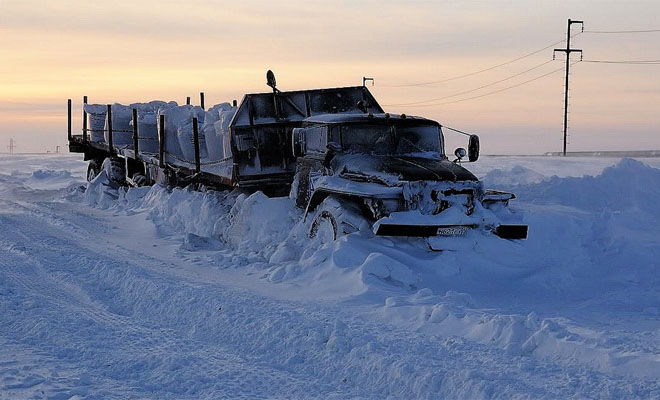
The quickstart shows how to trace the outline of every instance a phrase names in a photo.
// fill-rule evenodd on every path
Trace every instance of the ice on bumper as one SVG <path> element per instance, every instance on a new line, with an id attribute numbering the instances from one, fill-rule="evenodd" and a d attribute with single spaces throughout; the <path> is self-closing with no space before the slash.
<path id="1" fill-rule="evenodd" d="M 462 236 L 475 229 L 491 231 L 500 236 L 500 230 L 513 238 L 526 238 L 526 227 L 519 225 L 500 225 L 500 218 L 491 211 L 484 207 L 481 201 L 484 191 L 480 182 L 467 181 L 463 182 L 421 182 L 408 182 L 403 185 L 403 195 L 407 210 L 392 212 L 387 216 L 376 221 L 373 228 L 373 232 L 378 235 L 393 236 L 416 236 L 421 237 L 444 236 Z"/>
<path id="2" fill-rule="evenodd" d="M 378 235 L 395 236 L 418 236 L 422 237 L 435 236 L 449 236 L 462 235 L 475 228 L 495 224 L 496 220 L 492 214 L 488 210 L 478 207 L 480 212 L 474 212 L 468 215 L 458 207 L 452 208 L 451 207 L 438 214 L 424 214 L 418 210 L 413 210 L 393 212 L 388 216 L 380 219 L 374 223 L 373 232 Z"/>

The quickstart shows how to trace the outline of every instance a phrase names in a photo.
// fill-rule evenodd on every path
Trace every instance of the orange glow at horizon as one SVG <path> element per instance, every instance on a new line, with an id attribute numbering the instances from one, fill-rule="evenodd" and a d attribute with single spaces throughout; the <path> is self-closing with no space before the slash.
<path id="1" fill-rule="evenodd" d="M 514 0 L 508 3 L 472 2 L 340 2 L 330 5 L 320 2 L 250 3 L 191 1 L 181 3 L 150 0 L 138 2 L 0 1 L 0 50 L 4 56 L 0 68 L 0 144 L 19 132 L 23 147 L 39 151 L 43 135 L 62 146 L 66 141 L 66 98 L 74 99 L 74 117 L 77 122 L 82 95 L 89 95 L 92 103 L 128 103 L 158 99 L 184 102 L 187 95 L 195 102 L 200 91 L 205 92 L 207 105 L 241 98 L 244 93 L 266 91 L 264 72 L 273 69 L 283 90 L 362 84 L 362 76 L 375 76 L 376 84 L 369 88 L 381 104 L 396 104 L 452 96 L 515 74 L 551 59 L 551 49 L 512 64 L 463 79 L 428 86 L 390 87 L 397 85 L 450 78 L 505 62 L 564 38 L 567 17 L 584 19 L 587 26 L 617 29 L 652 26 L 660 5 L 648 0 L 626 5 L 601 0 L 580 4 L 566 0 L 542 3 Z M 655 110 L 660 102 L 660 83 L 655 77 L 660 66 L 614 66 L 581 63 L 573 67 L 571 79 L 571 148 L 581 150 L 643 146 L 660 148 L 657 132 L 660 119 Z M 436 106 L 386 107 L 388 111 L 420 115 L 482 134 L 485 153 L 558 151 L 563 100 L 563 71 L 540 80 L 490 96 Z M 590 36 L 586 33 L 574 38 L 574 46 L 585 49 L 585 58 L 660 59 L 660 34 L 640 38 Z M 561 58 L 532 72 L 466 95 L 450 97 L 445 101 L 459 100 L 504 88 L 562 67 Z M 624 138 L 616 134 L 631 126 Z"/>

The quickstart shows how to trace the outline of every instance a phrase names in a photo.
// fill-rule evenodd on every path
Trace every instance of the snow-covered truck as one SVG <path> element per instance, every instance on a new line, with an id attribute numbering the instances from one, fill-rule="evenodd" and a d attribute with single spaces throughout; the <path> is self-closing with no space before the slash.
<path id="1" fill-rule="evenodd" d="M 501 212 L 515 196 L 510 193 L 484 189 L 482 182 L 460 164 L 465 155 L 472 163 L 479 158 L 479 137 L 469 134 L 468 150 L 459 147 L 455 152 L 456 159 L 451 162 L 445 155 L 443 129 L 438 122 L 423 118 L 365 111 L 361 114 L 342 115 L 328 114 L 306 118 L 302 127 L 293 129 L 292 150 L 298 161 L 292 193 L 298 206 L 305 209 L 306 218 L 313 218 L 309 235 L 313 238 L 323 229 L 331 239 L 366 228 L 377 235 L 430 237 L 464 235 L 473 230 L 487 231 L 506 239 L 526 239 L 527 225 L 501 223 Z"/>
<path id="2" fill-rule="evenodd" d="M 251 191 L 260 190 L 271 196 L 292 195 L 297 205 L 305 210 L 305 218 L 311 218 L 309 236 L 313 237 L 327 231 L 331 240 L 360 229 L 367 229 L 378 235 L 431 237 L 464 235 L 473 230 L 487 231 L 506 239 L 524 239 L 527 235 L 527 225 L 501 223 L 501 212 L 515 196 L 509 193 L 483 189 L 482 183 L 460 163 L 466 155 L 471 162 L 479 158 L 479 137 L 470 134 L 468 149 L 456 148 L 454 162 L 445 155 L 442 126 L 437 122 L 423 118 L 385 113 L 366 86 L 319 89 L 283 92 L 275 88 L 274 77 L 269 73 L 268 83 L 274 90 L 268 93 L 246 94 L 238 106 L 225 103 L 208 109 L 157 102 L 130 106 L 84 105 L 82 135 L 71 135 L 71 104 L 69 100 L 69 151 L 83 153 L 85 160 L 89 160 L 88 179 L 92 179 L 104 168 L 119 182 L 137 186 L 158 183 L 169 185 L 201 184 L 222 189 L 239 188 Z"/>

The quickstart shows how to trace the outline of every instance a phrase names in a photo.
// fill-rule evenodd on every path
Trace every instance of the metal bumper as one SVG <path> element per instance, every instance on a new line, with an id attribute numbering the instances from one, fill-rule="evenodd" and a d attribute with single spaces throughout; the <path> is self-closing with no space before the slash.
<path id="1" fill-rule="evenodd" d="M 482 229 L 491 232 L 501 238 L 506 239 L 527 239 L 528 225 L 512 225 L 504 224 L 493 226 L 482 227 L 475 225 L 422 225 L 382 223 L 377 227 L 375 234 L 381 236 L 397 236 L 420 237 L 427 237 L 442 236 L 446 237 L 463 236 L 469 232 L 476 229 Z"/>

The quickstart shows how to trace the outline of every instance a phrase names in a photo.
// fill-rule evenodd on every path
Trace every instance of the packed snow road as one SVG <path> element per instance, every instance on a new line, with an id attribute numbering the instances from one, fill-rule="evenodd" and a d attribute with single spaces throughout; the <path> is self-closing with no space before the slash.
<path id="1" fill-rule="evenodd" d="M 0 399 L 176 398 L 647 398 L 660 396 L 660 176 L 659 160 L 558 159 L 537 157 L 485 158 L 472 169 L 490 185 L 518 193 L 517 208 L 530 226 L 530 240 L 518 243 L 477 236 L 445 243 L 452 250 L 434 254 L 417 240 L 393 240 L 350 235 L 333 244 L 305 240 L 300 215 L 289 199 L 269 199 L 259 194 L 203 192 L 159 187 L 126 190 L 113 188 L 102 176 L 89 186 L 84 183 L 85 165 L 78 156 L 2 156 L 0 166 Z"/>

